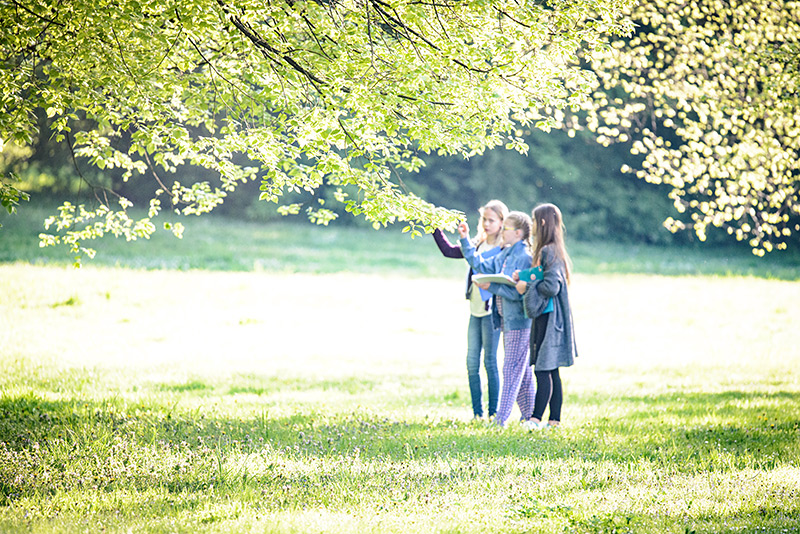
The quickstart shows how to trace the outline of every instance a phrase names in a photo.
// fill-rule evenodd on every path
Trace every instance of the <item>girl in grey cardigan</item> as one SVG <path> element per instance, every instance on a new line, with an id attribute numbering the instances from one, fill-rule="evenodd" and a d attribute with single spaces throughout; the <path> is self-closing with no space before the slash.
<path id="1" fill-rule="evenodd" d="M 564 243 L 562 214 L 554 204 L 541 204 L 534 209 L 532 215 L 534 240 L 533 267 L 541 267 L 541 276 L 528 282 L 522 281 L 517 282 L 517 291 L 524 296 L 523 301 L 527 315 L 533 319 L 530 346 L 530 362 L 534 369 L 537 385 L 533 414 L 527 426 L 532 429 L 559 426 L 563 396 L 559 368 L 573 365 L 577 352 L 572 314 L 570 306 L 568 290 L 571 262 Z M 542 423 L 545 408 L 549 405 L 549 420 L 547 424 Z"/>

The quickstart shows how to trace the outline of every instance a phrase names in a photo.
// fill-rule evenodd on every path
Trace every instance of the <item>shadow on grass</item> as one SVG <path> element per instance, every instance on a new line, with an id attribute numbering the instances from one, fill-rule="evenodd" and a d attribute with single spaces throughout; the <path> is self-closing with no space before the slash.
<path id="1" fill-rule="evenodd" d="M 673 394 L 655 397 L 572 398 L 569 402 L 579 405 L 613 405 L 618 417 L 605 416 L 582 425 L 535 433 L 524 432 L 512 421 L 505 430 L 488 423 L 444 420 L 404 421 L 362 413 L 341 414 L 301 413 L 275 419 L 262 410 L 235 418 L 213 417 L 201 412 L 175 412 L 170 407 L 129 404 L 121 402 L 46 401 L 34 396 L 0 398 L 0 438 L 5 448 L 17 451 L 60 439 L 82 447 L 92 436 L 110 440 L 121 437 L 142 444 L 219 444 L 253 453 L 266 446 L 295 458 L 328 457 L 357 454 L 362 458 L 380 458 L 392 461 L 444 457 L 475 457 L 566 458 L 577 454 L 591 460 L 601 458 L 619 463 L 640 458 L 660 458 L 664 451 L 686 458 L 723 449 L 735 456 L 756 458 L 758 452 L 770 457 L 773 465 L 781 460 L 800 456 L 796 448 L 800 434 L 800 394 L 791 391 L 753 394 L 733 391 L 718 393 Z M 252 380 L 228 388 L 228 394 L 248 393 L 257 395 L 276 390 L 277 382 L 289 389 L 301 389 L 309 384 L 275 379 L 257 386 Z M 204 395 L 214 387 L 196 379 L 183 384 L 161 385 L 159 389 L 182 395 Z M 350 392 L 361 392 L 372 387 L 371 381 L 314 382 L 314 388 L 334 389 L 346 383 Z"/>
<path id="2" fill-rule="evenodd" d="M 711 394 L 674 394 L 657 397 L 579 398 L 572 402 L 613 404 L 621 417 L 608 417 L 559 430 L 530 433 L 515 425 L 503 430 L 481 423 L 444 420 L 403 421 L 362 413 L 339 414 L 301 413 L 285 417 L 270 417 L 267 412 L 247 413 L 243 408 L 241 417 L 212 417 L 198 411 L 177 412 L 165 406 L 121 402 L 51 401 L 32 395 L 0 398 L 0 506 L 12 506 L 23 498 L 28 502 L 70 492 L 146 492 L 158 487 L 166 493 L 135 512 L 156 515 L 166 506 L 190 511 L 209 495 L 223 495 L 261 510 L 319 507 L 337 509 L 373 499 L 382 511 L 400 510 L 448 495 L 457 487 L 481 488 L 509 474 L 537 480 L 560 464 L 575 472 L 560 491 L 605 491 L 626 482 L 594 474 L 613 465 L 622 472 L 642 462 L 672 475 L 773 468 L 798 464 L 800 427 L 798 393 L 747 394 L 735 391 Z M 526 517 L 550 513 L 588 532 L 602 532 L 624 520 L 652 521 L 641 513 L 625 517 L 580 515 L 568 508 L 554 507 L 531 493 L 509 494 L 511 513 Z M 765 524 L 798 526 L 787 518 L 799 510 L 796 503 L 784 502 L 759 512 Z M 198 381 L 166 389 L 185 396 L 205 395 L 210 386 Z M 201 520 L 212 522 L 227 520 L 213 515 Z M 245 382 L 230 392 L 253 388 Z M 724 517 L 709 517 L 711 524 Z"/>
<path id="3" fill-rule="evenodd" d="M 234 384 L 227 386 L 220 386 L 212 381 L 197 379 L 176 383 L 161 383 L 156 386 L 157 391 L 176 393 L 184 393 L 188 392 L 207 393 L 223 391 L 228 395 L 246 394 L 259 396 L 263 395 L 284 393 L 288 391 L 299 391 L 312 390 L 333 391 L 349 394 L 368 392 L 379 383 L 375 380 L 366 378 L 344 377 L 346 378 L 321 380 L 296 376 L 282 376 L 247 374 L 243 374 L 230 381 Z"/>

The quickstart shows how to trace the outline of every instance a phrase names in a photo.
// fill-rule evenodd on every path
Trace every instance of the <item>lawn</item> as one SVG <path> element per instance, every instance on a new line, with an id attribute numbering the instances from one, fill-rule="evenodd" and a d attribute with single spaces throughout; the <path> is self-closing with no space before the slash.
<path id="1" fill-rule="evenodd" d="M 232 263 L 202 271 L 184 242 L 148 255 L 142 247 L 139 268 L 131 264 L 136 256 L 74 269 L 45 256 L 0 264 L 0 487 L 0 532 L 276 532 L 418 532 L 422 533 L 521 532 L 795 532 L 800 530 L 800 354 L 796 341 L 796 320 L 800 315 L 800 285 L 790 265 L 758 265 L 755 277 L 750 263 L 691 251 L 672 264 L 693 265 L 677 277 L 651 273 L 669 254 L 645 250 L 624 256 L 625 247 L 575 245 L 578 270 L 571 288 L 580 353 L 576 366 L 563 371 L 566 399 L 561 429 L 531 433 L 514 424 L 503 430 L 471 420 L 464 364 L 467 309 L 462 297 L 464 265 L 441 258 L 429 238 L 411 241 L 395 232 L 374 240 L 370 231 L 279 226 L 292 244 L 265 237 L 255 252 L 251 233 L 271 229 L 245 225 L 246 235 L 198 247 L 200 254 L 229 249 Z M 326 239 L 362 259 L 321 253 Z M 22 246 L 5 240 L 16 231 L 4 218 L 3 250 Z M 604 265 L 592 259 L 598 250 L 617 250 Z M 279 255 L 291 246 L 299 260 L 294 268 Z M 268 264 L 270 245 L 279 263 Z"/>

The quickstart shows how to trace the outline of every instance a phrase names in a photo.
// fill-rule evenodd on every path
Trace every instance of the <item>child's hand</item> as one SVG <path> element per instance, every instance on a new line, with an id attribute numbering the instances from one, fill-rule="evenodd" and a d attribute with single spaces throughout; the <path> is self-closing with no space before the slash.
<path id="1" fill-rule="evenodd" d="M 515 270 L 512 274 L 511 278 L 516 282 L 519 282 L 519 276 L 520 270 Z"/>
<path id="2" fill-rule="evenodd" d="M 527 282 L 523 281 L 518 281 L 516 285 L 516 288 L 519 294 L 524 294 L 527 288 Z"/>
<path id="3" fill-rule="evenodd" d="M 469 227 L 467 222 L 466 221 L 462 221 L 458 226 L 458 231 L 461 238 L 467 238 L 469 235 Z"/>
<path id="4" fill-rule="evenodd" d="M 476 286 L 477 286 L 481 289 L 486 290 L 488 290 L 490 286 L 490 283 L 480 283 L 474 282 Z"/>

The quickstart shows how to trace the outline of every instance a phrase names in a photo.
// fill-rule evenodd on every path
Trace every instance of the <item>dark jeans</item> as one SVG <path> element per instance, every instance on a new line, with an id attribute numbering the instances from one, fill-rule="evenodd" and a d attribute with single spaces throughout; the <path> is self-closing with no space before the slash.
<path id="1" fill-rule="evenodd" d="M 496 415 L 499 393 L 499 375 L 497 361 L 497 352 L 501 331 L 493 327 L 491 315 L 483 317 L 476 317 L 471 315 L 468 330 L 468 349 L 466 361 L 471 398 L 474 416 L 483 417 L 482 392 L 480 370 L 481 351 L 483 353 L 484 365 L 487 377 L 488 395 L 488 416 Z"/>

